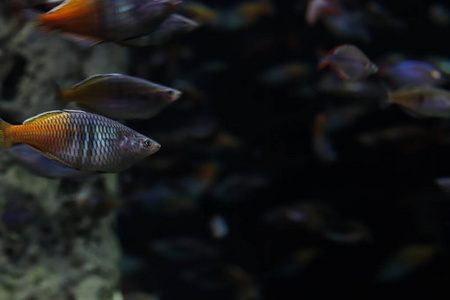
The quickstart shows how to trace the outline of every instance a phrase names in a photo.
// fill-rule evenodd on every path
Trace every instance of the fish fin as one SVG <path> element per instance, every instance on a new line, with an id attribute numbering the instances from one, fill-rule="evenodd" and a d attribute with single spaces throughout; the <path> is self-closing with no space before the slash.
<path id="1" fill-rule="evenodd" d="M 341 80 L 346 81 L 354 81 L 356 80 L 352 80 L 349 78 L 345 77 L 339 69 L 335 67 L 331 67 L 332 70 Z"/>
<path id="2" fill-rule="evenodd" d="M 86 113 L 84 114 L 88 113 L 86 111 L 71 109 L 64 109 L 61 111 L 68 113 Z"/>
<path id="3" fill-rule="evenodd" d="M 93 37 L 67 32 L 61 32 L 60 34 L 70 40 L 83 47 L 88 48 L 92 47 L 98 44 L 105 42 L 105 40 L 100 39 Z"/>
<path id="4" fill-rule="evenodd" d="M 356 80 L 351 80 L 343 75 L 338 69 L 334 68 L 333 69 L 334 71 L 341 80 L 346 81 L 354 81 Z"/>
<path id="5" fill-rule="evenodd" d="M 381 109 L 384 109 L 394 103 L 392 99 L 392 91 L 388 84 L 383 80 L 381 79 L 379 79 L 383 88 L 386 93 L 386 96 L 382 99 L 381 100 L 380 105 Z"/>
<path id="6" fill-rule="evenodd" d="M 2 149 L 5 149 L 13 145 L 13 143 L 10 137 L 9 130 L 10 132 L 10 129 L 13 125 L 10 124 L 1 119 L 0 120 L 0 144 Z"/>
<path id="7" fill-rule="evenodd" d="M 93 75 L 72 86 L 72 89 L 75 89 L 86 84 L 92 84 L 98 81 L 110 78 L 114 76 L 123 76 L 122 74 L 116 73 L 109 73 L 105 74 L 99 74 Z"/>
<path id="8" fill-rule="evenodd" d="M 29 145 L 32 149 L 38 152 L 52 160 L 60 164 L 61 166 L 69 168 L 74 169 L 74 168 L 68 165 L 60 159 L 52 154 L 48 152 L 43 151 L 33 146 Z"/>
<path id="9" fill-rule="evenodd" d="M 40 121 L 48 118 L 52 116 L 60 114 L 64 112 L 63 110 L 55 110 L 53 111 L 45 112 L 37 115 L 28 119 L 27 119 L 24 121 L 23 122 L 24 125 L 29 124 L 36 123 Z"/>
<path id="10" fill-rule="evenodd" d="M 323 59 L 319 62 L 318 70 L 322 70 L 323 69 L 329 64 L 329 59 L 328 61 L 327 57 L 323 57 L 325 58 Z"/>

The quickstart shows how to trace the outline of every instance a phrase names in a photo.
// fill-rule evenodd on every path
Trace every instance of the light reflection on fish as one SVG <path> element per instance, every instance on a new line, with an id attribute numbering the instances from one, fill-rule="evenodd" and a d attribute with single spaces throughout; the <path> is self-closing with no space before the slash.
<path id="1" fill-rule="evenodd" d="M 145 119 L 153 117 L 169 104 L 178 99 L 181 95 L 180 91 L 139 78 L 120 74 L 99 74 L 90 77 L 75 85 L 69 90 L 65 90 L 58 87 L 57 96 L 63 103 L 75 102 L 80 107 L 95 113 L 98 113 L 112 119 Z"/>

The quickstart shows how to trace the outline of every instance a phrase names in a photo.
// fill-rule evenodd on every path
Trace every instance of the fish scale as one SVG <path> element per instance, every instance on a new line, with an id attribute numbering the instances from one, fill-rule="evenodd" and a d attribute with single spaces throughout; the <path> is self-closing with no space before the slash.
<path id="1" fill-rule="evenodd" d="M 0 136 L 4 148 L 16 143 L 26 143 L 47 156 L 65 165 L 76 169 L 106 172 L 116 172 L 126 169 L 139 160 L 157 151 L 160 147 L 158 143 L 122 124 L 102 116 L 82 111 L 66 110 L 62 111 L 51 111 L 26 120 L 23 125 L 11 125 L 1 120 L 1 129 Z"/>

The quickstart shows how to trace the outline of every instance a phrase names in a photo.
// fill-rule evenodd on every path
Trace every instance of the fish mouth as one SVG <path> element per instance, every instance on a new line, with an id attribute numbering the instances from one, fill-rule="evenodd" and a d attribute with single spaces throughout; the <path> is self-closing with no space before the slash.
<path id="1" fill-rule="evenodd" d="M 154 153 L 158 151 L 160 151 L 158 150 L 162 147 L 161 146 L 158 142 L 154 141 L 153 142 L 153 150 L 152 152 Z"/>
<path id="2" fill-rule="evenodd" d="M 171 90 L 171 95 L 170 99 L 172 103 L 173 102 L 180 98 L 182 94 L 182 92 L 178 90 L 174 89 Z"/>

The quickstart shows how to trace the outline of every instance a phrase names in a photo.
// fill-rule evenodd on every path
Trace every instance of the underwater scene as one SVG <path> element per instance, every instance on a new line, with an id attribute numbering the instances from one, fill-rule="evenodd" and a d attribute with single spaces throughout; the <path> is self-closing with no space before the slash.
<path id="1" fill-rule="evenodd" d="M 450 4 L 445 1 L 322 0 L 0 0 L 0 300 L 208 300 L 329 299 L 334 296 L 355 299 L 417 298 L 446 300 L 450 295 L 450 112 Z"/>

